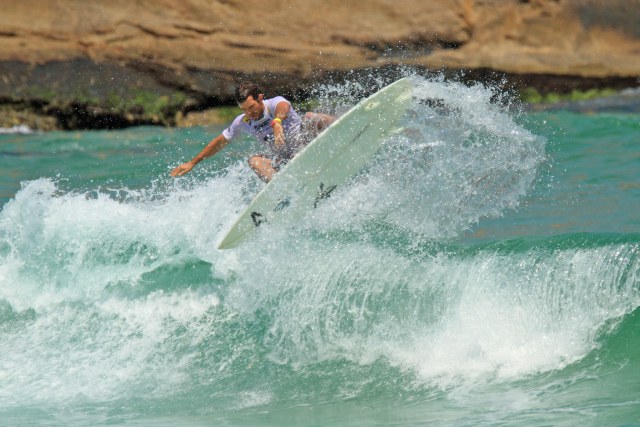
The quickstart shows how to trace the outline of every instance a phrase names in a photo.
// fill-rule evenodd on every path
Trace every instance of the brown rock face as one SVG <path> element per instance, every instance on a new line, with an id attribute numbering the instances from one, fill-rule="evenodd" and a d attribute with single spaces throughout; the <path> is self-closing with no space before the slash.
<path id="1" fill-rule="evenodd" d="M 274 4 L 253 0 L 47 0 L 4 0 L 0 17 L 0 102 L 34 106 L 46 114 L 57 115 L 65 127 L 84 127 L 104 120 L 105 126 L 148 121 L 171 122 L 169 113 L 229 101 L 236 81 L 249 77 L 269 86 L 269 93 L 300 94 L 320 80 L 358 70 L 387 68 L 404 65 L 420 69 L 457 70 L 497 71 L 530 84 L 636 86 L 640 70 L 640 0 L 375 0 L 361 1 L 339 0 L 291 0 Z"/>

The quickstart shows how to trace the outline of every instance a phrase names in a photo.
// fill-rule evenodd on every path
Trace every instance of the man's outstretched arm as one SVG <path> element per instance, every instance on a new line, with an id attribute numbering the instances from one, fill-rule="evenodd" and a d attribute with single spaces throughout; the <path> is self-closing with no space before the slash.
<path id="1" fill-rule="evenodd" d="M 230 142 L 221 134 L 208 143 L 206 147 L 191 160 L 173 169 L 170 173 L 171 176 L 175 177 L 184 175 L 192 170 L 194 166 L 203 160 L 216 154 L 226 146 Z"/>

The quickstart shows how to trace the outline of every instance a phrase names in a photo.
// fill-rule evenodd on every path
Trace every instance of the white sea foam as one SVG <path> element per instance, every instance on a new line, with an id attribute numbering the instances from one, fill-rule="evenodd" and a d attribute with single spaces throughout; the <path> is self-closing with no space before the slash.
<path id="1" fill-rule="evenodd" d="M 0 134 L 29 134 L 34 133 L 32 129 L 25 125 L 15 125 L 9 128 L 4 127 L 0 127 Z"/>
<path id="2" fill-rule="evenodd" d="M 381 358 L 402 369 L 415 374 L 418 382 L 443 388 L 496 381 L 510 381 L 561 369 L 581 359 L 598 347 L 601 332 L 640 305 L 640 293 L 634 284 L 640 272 L 638 261 L 628 263 L 629 257 L 613 255 L 637 249 L 620 246 L 568 250 L 550 254 L 544 250 L 504 255 L 489 251 L 461 259 L 441 254 L 411 259 L 387 249 L 375 248 L 365 243 L 331 245 L 313 244 L 272 250 L 257 267 L 244 272 L 242 282 L 233 287 L 231 302 L 237 310 L 251 312 L 258 307 L 268 307 L 273 316 L 266 342 L 274 362 L 304 367 L 321 361 L 346 359 L 361 364 L 369 364 Z M 621 282 L 610 277 L 624 271 L 629 275 Z"/>

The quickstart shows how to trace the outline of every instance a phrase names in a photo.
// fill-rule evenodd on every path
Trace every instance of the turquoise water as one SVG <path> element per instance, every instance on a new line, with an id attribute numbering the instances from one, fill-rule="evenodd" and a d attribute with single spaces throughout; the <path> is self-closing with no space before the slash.
<path id="1" fill-rule="evenodd" d="M 406 132 L 390 139 L 362 173 L 299 223 L 261 228 L 251 242 L 233 251 L 217 251 L 215 246 L 236 215 L 262 186 L 249 170 L 244 159 L 259 148 L 248 140 L 199 165 L 190 176 L 176 180 L 167 176 L 172 167 L 193 155 L 222 128 L 167 129 L 147 127 L 116 131 L 0 135 L 0 420 L 2 425 L 269 426 L 317 426 L 640 425 L 640 150 L 640 115 L 632 113 L 517 112 L 489 88 L 419 78 L 416 83 L 414 104 L 404 119 Z M 328 98 L 343 96 L 332 108 L 351 106 L 358 97 L 358 81 L 347 87 L 318 88 Z"/>

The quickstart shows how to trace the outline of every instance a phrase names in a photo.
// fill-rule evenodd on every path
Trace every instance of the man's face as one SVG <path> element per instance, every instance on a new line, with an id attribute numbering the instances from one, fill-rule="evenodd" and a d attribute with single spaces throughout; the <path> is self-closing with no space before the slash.
<path id="1" fill-rule="evenodd" d="M 240 107 L 246 116 L 247 116 L 252 120 L 256 120 L 260 119 L 263 115 L 264 111 L 263 100 L 263 96 L 261 93 L 256 101 L 252 96 L 248 96 L 246 100 L 243 103 L 239 104 Z"/>

